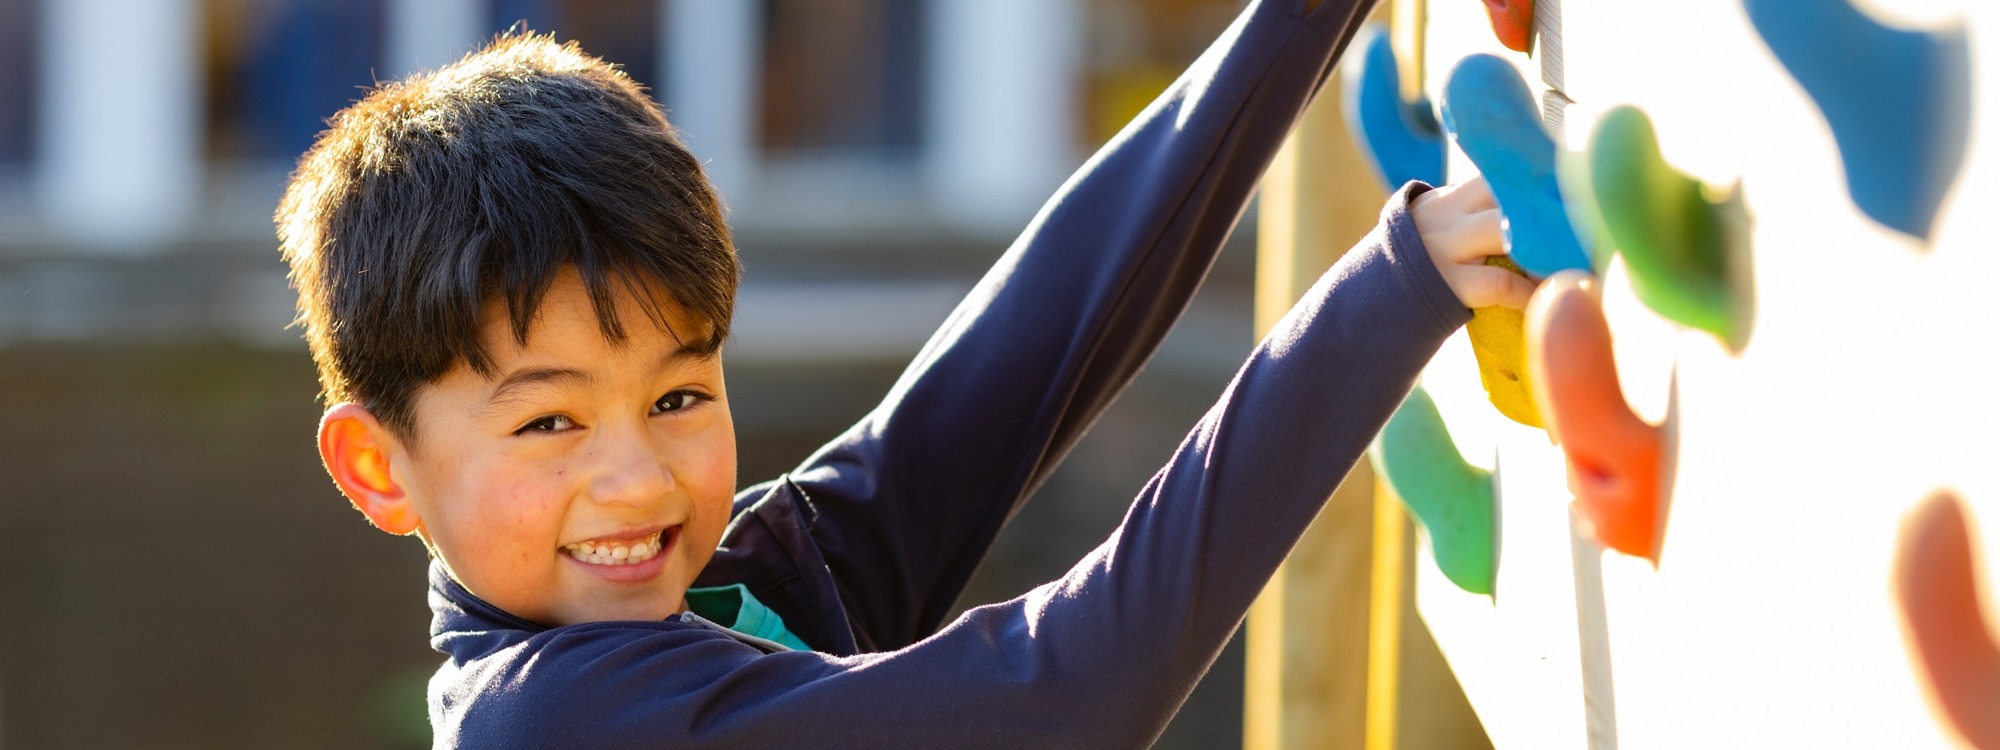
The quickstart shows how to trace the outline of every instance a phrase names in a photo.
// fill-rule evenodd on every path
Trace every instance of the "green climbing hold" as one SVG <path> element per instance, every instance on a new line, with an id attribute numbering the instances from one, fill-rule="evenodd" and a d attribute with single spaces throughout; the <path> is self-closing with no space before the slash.
<path id="1" fill-rule="evenodd" d="M 1495 497 L 1491 471 L 1467 464 L 1456 448 L 1432 399 L 1418 386 L 1410 394 L 1379 435 L 1372 454 L 1374 464 L 1429 535 L 1436 564 L 1448 579 L 1468 592 L 1490 596 L 1494 590 L 1496 563 Z"/>
<path id="2" fill-rule="evenodd" d="M 1711 199 L 1707 186 L 1669 166 L 1659 154 L 1658 142 L 1650 120 L 1637 108 L 1622 106 L 1607 112 L 1595 127 L 1588 150 L 1590 192 L 1604 233 L 1626 260 L 1634 293 L 1642 302 L 1669 320 L 1714 334 L 1738 350 L 1748 336 L 1749 286 L 1737 277 L 1747 273 L 1748 265 L 1736 257 L 1747 245 L 1744 228 L 1747 223 L 1740 201 L 1733 195 L 1723 200 Z"/>

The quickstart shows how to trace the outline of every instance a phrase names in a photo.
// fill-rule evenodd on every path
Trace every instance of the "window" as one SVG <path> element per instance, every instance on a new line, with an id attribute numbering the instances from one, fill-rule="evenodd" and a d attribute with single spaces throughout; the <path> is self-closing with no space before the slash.
<path id="1" fill-rule="evenodd" d="M 494 31 L 504 30 L 516 22 L 525 22 L 526 28 L 542 33 L 551 33 L 560 42 L 576 40 L 584 51 L 620 66 L 634 79 L 656 90 L 665 82 L 653 80 L 659 69 L 660 0 L 489 0 Z M 735 3 L 743 0 L 720 0 Z"/>
<path id="2" fill-rule="evenodd" d="M 207 133 L 204 151 L 211 160 L 292 160 L 308 148 L 331 114 L 364 95 L 382 55 L 384 0 L 203 0 L 201 21 L 204 28 L 203 72 L 205 76 Z"/>
<path id="3" fill-rule="evenodd" d="M 1085 113 L 1090 143 L 1102 143 L 1113 135 L 1169 85 L 1227 26 L 1240 9 L 1235 0 L 1087 0 L 1089 13 L 1087 97 L 1091 103 Z"/>
<path id="4" fill-rule="evenodd" d="M 763 64 L 758 134 L 761 146 L 767 153 L 832 153 L 911 158 L 922 143 L 924 70 L 922 0 L 767 0 L 763 21 Z"/>
<path id="5" fill-rule="evenodd" d="M 26 167 L 32 158 L 38 112 L 38 50 L 40 19 L 36 0 L 0 0 L 0 167 Z"/>

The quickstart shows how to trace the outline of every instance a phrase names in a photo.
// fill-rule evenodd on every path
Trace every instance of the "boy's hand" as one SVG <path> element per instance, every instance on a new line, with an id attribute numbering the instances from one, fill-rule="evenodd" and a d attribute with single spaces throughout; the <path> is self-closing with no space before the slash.
<path id="1" fill-rule="evenodd" d="M 1497 205 L 1483 177 L 1427 191 L 1415 198 L 1411 210 L 1413 220 L 1430 257 L 1446 282 L 1464 306 L 1474 309 L 1496 305 L 1517 309 L 1524 309 L 1536 286 L 1533 281 L 1508 269 L 1484 264 L 1486 257 L 1505 254 Z"/>

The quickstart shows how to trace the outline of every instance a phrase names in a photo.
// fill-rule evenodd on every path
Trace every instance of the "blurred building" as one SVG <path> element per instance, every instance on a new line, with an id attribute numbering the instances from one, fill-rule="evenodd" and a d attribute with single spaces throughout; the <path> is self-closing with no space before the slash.
<path id="1" fill-rule="evenodd" d="M 376 82 L 448 63 L 500 29 L 518 25 L 577 40 L 651 85 L 723 188 L 743 231 L 867 240 L 881 235 L 994 239 L 1017 227 L 1081 155 L 1082 2 L 1041 0 L 994 4 L 910 0 L 725 2 L 676 0 L 8 0 L 0 5 L 0 96 L 13 105 L 0 110 L 0 191 L 6 198 L 4 242 L 41 258 L 142 259 L 237 245 L 260 260 L 269 260 L 271 209 L 290 167 L 332 113 Z M 216 280 L 202 293 L 206 310 L 166 312 L 150 295 L 125 293 L 124 285 L 151 286 L 149 278 L 82 281 L 48 268 L 61 283 L 100 284 L 128 310 L 71 310 L 72 302 L 8 294 L 0 337 L 63 338 L 141 328 L 234 330 L 258 339 L 273 335 L 263 310 L 285 302 L 262 278 Z"/>
<path id="2" fill-rule="evenodd" d="M 311 442 L 317 384 L 297 334 L 270 218 L 290 167 L 331 114 L 379 81 L 446 64 L 511 25 L 571 38 L 648 84 L 724 191 L 748 271 L 729 360 L 746 483 L 782 471 L 873 405 L 908 358 L 1061 180 L 1192 60 L 1237 12 L 1237 0 L 0 0 L 0 477 L 0 632 L 0 748 L 422 747 L 421 682 L 438 658 L 425 647 L 420 548 L 370 531 L 323 479 Z M 1219 389 L 1250 344 L 1250 252 L 1237 247 L 1149 371 L 1002 539 L 967 603 L 1010 597 L 1064 570 L 1114 525 L 1128 500 Z M 1234 744 L 1239 733 L 1240 657 L 1228 653 L 1162 747 Z"/>

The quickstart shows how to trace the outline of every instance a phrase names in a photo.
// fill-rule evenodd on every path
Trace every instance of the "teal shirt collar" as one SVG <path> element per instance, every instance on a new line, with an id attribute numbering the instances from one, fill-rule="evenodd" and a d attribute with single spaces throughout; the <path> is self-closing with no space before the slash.
<path id="1" fill-rule="evenodd" d="M 695 588 L 686 590 L 686 598 L 690 611 L 699 616 L 737 632 L 774 642 L 794 650 L 807 651 L 813 650 L 784 626 L 781 618 L 752 595 L 742 583 L 723 586 Z"/>

